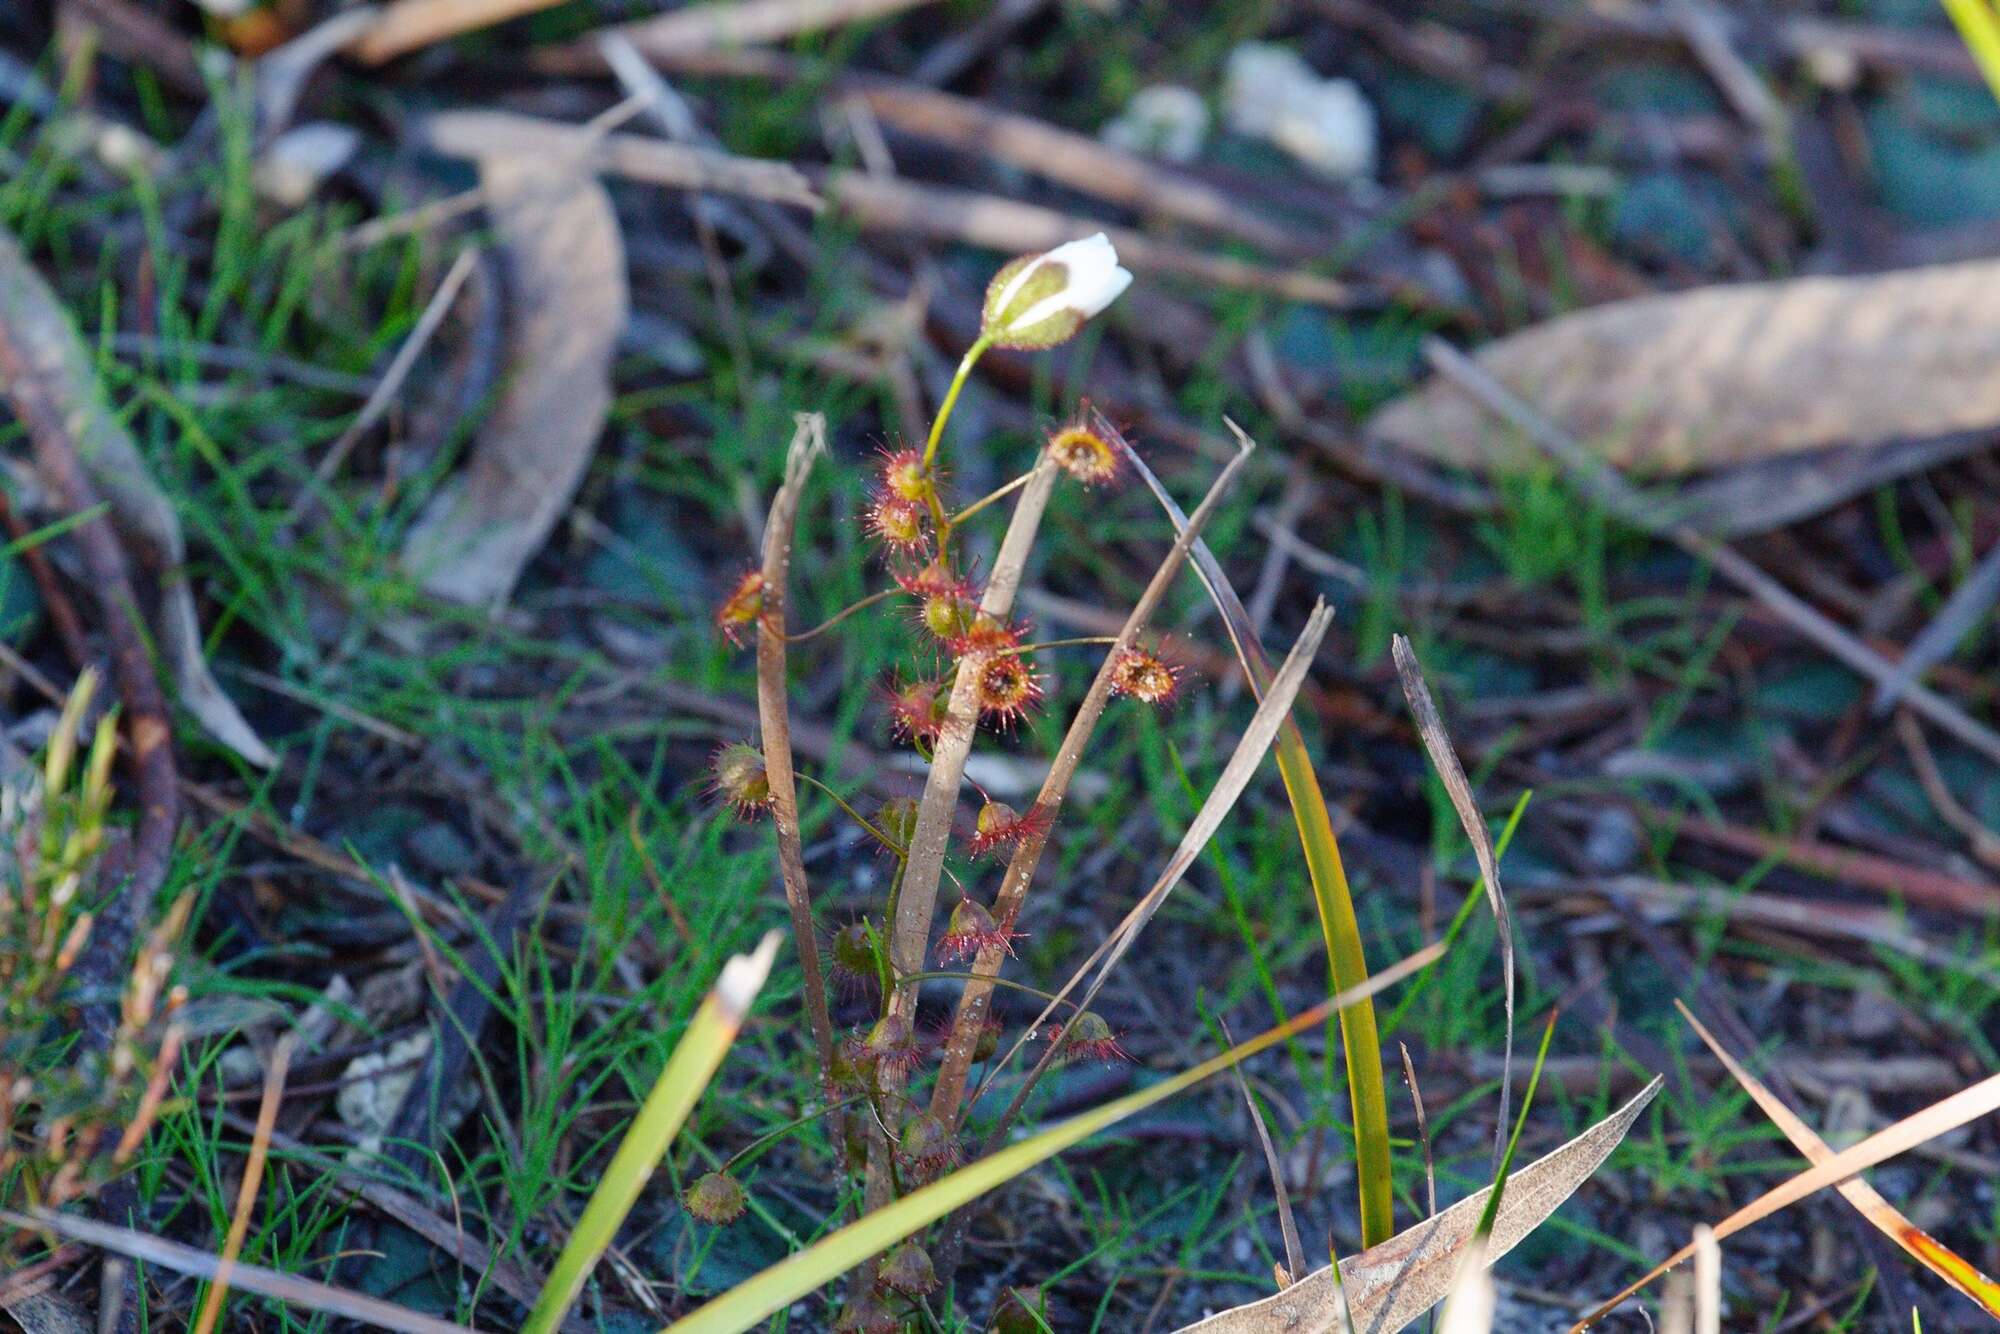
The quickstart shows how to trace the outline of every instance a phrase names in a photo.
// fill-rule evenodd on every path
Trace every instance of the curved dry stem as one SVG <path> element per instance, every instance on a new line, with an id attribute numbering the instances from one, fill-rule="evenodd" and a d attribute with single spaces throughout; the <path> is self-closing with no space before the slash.
<path id="1" fill-rule="evenodd" d="M 785 602 L 799 499 L 814 461 L 826 452 L 824 416 L 801 413 L 787 455 L 784 480 L 772 503 L 765 531 L 763 558 L 763 612 L 758 621 L 758 704 L 764 756 L 778 838 L 779 866 L 803 975 L 803 991 L 822 1071 L 832 1069 L 833 1040 L 802 852 L 786 689 L 787 665 Z"/>

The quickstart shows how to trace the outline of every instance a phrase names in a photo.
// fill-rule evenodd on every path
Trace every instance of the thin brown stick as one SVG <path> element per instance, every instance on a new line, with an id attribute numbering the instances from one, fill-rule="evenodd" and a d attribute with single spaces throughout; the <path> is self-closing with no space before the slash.
<path id="1" fill-rule="evenodd" d="M 996 921 L 1010 927 L 1017 919 L 1047 842 L 1048 832 L 1065 799 L 1083 753 L 1110 698 L 1111 673 L 1117 660 L 1142 634 L 1183 565 L 1194 542 L 1250 457 L 1250 448 L 1242 448 L 1223 469 L 1158 568 L 1129 615 L 1074 716 L 1036 798 L 1035 808 L 1043 814 L 1013 851 L 992 909 Z M 975 980 L 963 989 L 934 1088 L 930 1111 L 947 1125 L 958 1123 L 966 1077 L 990 1003 L 992 984 Z M 985 979 L 997 976 L 1007 952 L 995 945 L 980 952 L 971 970 Z"/>
<path id="2" fill-rule="evenodd" d="M 218 1268 L 192 1328 L 192 1334 L 209 1334 L 215 1327 L 227 1295 L 230 1279 L 247 1235 L 284 1090 L 284 1086 L 297 1036 L 290 1032 L 276 1043 L 266 1071 L 261 1102 Z"/>
<path id="3" fill-rule="evenodd" d="M 57 578 L 54 568 L 41 544 L 28 542 L 33 532 L 11 505 L 4 489 L 0 489 L 0 521 L 13 543 L 22 543 L 19 554 L 28 567 L 44 606 L 73 667 L 82 668 L 89 660 L 89 653 L 80 618 Z"/>
<path id="4" fill-rule="evenodd" d="M 1968 840 L 1975 856 L 1990 868 L 2000 870 L 2000 834 L 1988 827 L 1962 805 L 1945 780 L 1918 725 L 1907 710 L 1898 710 L 1894 718 L 1897 733 L 1922 787 L 1941 819 Z"/>
<path id="5" fill-rule="evenodd" d="M 1265 292 L 1291 300 L 1332 307 L 1348 307 L 1379 299 L 1379 294 L 1303 270 L 1283 269 L 1157 240 L 1141 232 L 991 194 L 875 177 L 859 171 L 829 172 L 822 183 L 827 199 L 863 228 L 911 233 L 934 240 L 957 241 L 1006 253 L 1046 249 L 1102 230 L 1114 242 L 1121 262 L 1134 269 L 1170 274 L 1238 290 Z"/>
<path id="6" fill-rule="evenodd" d="M 1427 1113 L 1412 1059 L 1407 1044 L 1398 1042 L 1402 1063 L 1411 1096 L 1416 1122 L 1416 1128 L 1425 1167 L 1427 1194 L 1427 1217 L 1434 1217 L 1437 1212 L 1437 1193 L 1433 1149 L 1428 1130 Z"/>
<path id="7" fill-rule="evenodd" d="M 1670 541 L 1698 559 L 1707 562 L 1804 637 L 1878 687 L 1900 682 L 1896 666 L 1790 591 L 1733 548 L 1698 531 L 1683 519 L 1666 515 L 1581 443 L 1440 338 L 1427 339 L 1424 349 L 1432 367 L 1489 412 L 1519 429 L 1530 442 L 1571 474 L 1580 486 L 1624 522 Z M 1917 682 L 1901 683 L 1908 706 L 1993 761 L 2000 762 L 2000 735 L 1965 712 L 1960 706 Z"/>
<path id="8" fill-rule="evenodd" d="M 326 452 L 315 470 L 315 481 L 322 487 L 328 484 L 365 433 L 389 411 L 419 357 L 450 310 L 458 292 L 471 273 L 478 256 L 476 247 L 460 251 L 357 415 Z M 308 490 L 295 502 L 286 524 L 297 524 L 314 502 L 316 493 Z"/>
<path id="9" fill-rule="evenodd" d="M 777 832 L 780 869 L 803 975 L 803 989 L 823 1078 L 832 1070 L 833 1039 L 800 837 L 798 807 L 790 734 L 787 688 L 786 598 L 798 502 L 813 463 L 826 450 L 823 415 L 798 414 L 795 435 L 788 450 L 784 480 L 772 502 L 766 526 L 763 554 L 763 613 L 758 622 L 758 706 L 767 776 Z"/>
<path id="10" fill-rule="evenodd" d="M 257 1266 L 238 1265 L 231 1276 L 235 1287 L 310 1310 L 322 1311 L 407 1334 L 479 1334 L 474 1330 L 370 1296 Z M 222 1268 L 217 1258 L 201 1250 L 152 1235 L 67 1214 L 38 1210 L 28 1213 L 0 1209 L 0 1224 L 15 1228 L 52 1233 L 183 1274 L 213 1280 Z"/>
<path id="11" fill-rule="evenodd" d="M 378 64 L 456 36 L 550 7 L 560 0 L 395 0 L 354 44 L 350 51 L 365 63 Z"/>

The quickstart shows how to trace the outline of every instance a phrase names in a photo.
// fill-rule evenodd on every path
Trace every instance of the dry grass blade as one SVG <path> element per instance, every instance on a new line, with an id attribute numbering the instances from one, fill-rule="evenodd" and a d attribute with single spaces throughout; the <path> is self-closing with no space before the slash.
<path id="1" fill-rule="evenodd" d="M 1974 1266 L 1911 1222 L 1867 1183 L 1857 1177 L 1838 1184 L 1839 1193 L 1888 1238 L 1994 1318 L 2000 1319 L 2000 1287 Z M 1815 1166 L 1832 1158 L 1835 1152 L 1798 1116 L 1730 1054 L 1685 1005 L 1676 1000 L 1676 1008 L 1732 1076 L 1801 1153 Z"/>
<path id="2" fill-rule="evenodd" d="M 417 1312 L 361 1293 L 326 1285 L 258 1266 L 238 1264 L 228 1272 L 232 1287 L 305 1308 L 408 1334 L 478 1334 L 477 1330 Z M 217 1257 L 177 1242 L 67 1214 L 38 1211 L 29 1214 L 0 1209 L 0 1222 L 11 1227 L 49 1232 L 179 1273 L 213 1281 L 224 1267 Z"/>
<path id="3" fill-rule="evenodd" d="M 1437 1327 L 1438 1334 L 1489 1334 L 1493 1326 L 1497 1294 L 1489 1269 L 1484 1238 L 1475 1236 L 1465 1249 L 1452 1290 L 1446 1298 Z"/>
<path id="4" fill-rule="evenodd" d="M 1769 1190 L 1712 1226 L 1718 1242 L 1812 1194 L 1842 1182 L 1868 1168 L 1906 1152 L 2000 1108 L 2000 1075 L 1991 1076 L 1894 1124 Z M 1577 1334 L 1693 1254 L 1694 1244 L 1690 1243 L 1605 1303 L 1594 1309 L 1574 1325 L 1570 1334 Z"/>
<path id="5" fill-rule="evenodd" d="M 1911 684 L 1949 656 L 1958 643 L 1989 613 L 2000 596 L 2000 545 L 1993 547 L 1911 643 L 1896 667 L 1895 675 L 1879 684 L 1873 705 L 1874 716 L 1884 716 Z"/>
<path id="6" fill-rule="evenodd" d="M 1722 1262 L 1719 1243 L 1712 1229 L 1707 1224 L 1699 1224 L 1694 1228 L 1693 1241 L 1695 1252 L 1694 1312 L 1695 1334 L 1721 1334 L 1721 1284 Z"/>
<path id="7" fill-rule="evenodd" d="M 426 305 L 417 322 L 370 393 L 359 412 L 322 457 L 315 469 L 315 480 L 323 486 L 331 480 L 356 444 L 391 408 L 417 360 L 449 312 L 457 294 L 474 269 L 479 253 L 470 248 L 460 251 Z M 295 505 L 290 521 L 296 522 L 310 501 L 309 495 Z"/>
<path id="8" fill-rule="evenodd" d="M 1489 832 L 1464 771 L 1452 747 L 1409 640 L 1399 633 L 1392 638 L 1392 651 L 1400 682 L 1417 724 L 1422 742 L 1473 848 L 1495 924 L 1502 957 L 1505 1017 L 1501 1083 L 1493 1149 L 1493 1171 L 1498 1173 L 1508 1130 L 1516 999 L 1515 954 L 1511 924 L 1499 880 L 1497 858 Z"/>
<path id="9" fill-rule="evenodd" d="M 787 693 L 787 633 L 786 612 L 794 532 L 801 494 L 815 461 L 826 453 L 824 416 L 799 413 L 794 438 L 787 451 L 783 482 L 773 499 L 765 527 L 762 564 L 763 600 L 757 633 L 758 713 L 777 840 L 781 875 L 801 966 L 806 1004 L 822 1072 L 832 1068 L 833 1040 L 801 841 Z"/>
<path id="10" fill-rule="evenodd" d="M 1335 991 L 1349 991 L 1367 976 L 1366 956 L 1332 821 L 1300 729 L 1288 716 L 1277 735 L 1276 756 L 1307 864 Z M 1353 1123 L 1364 1244 L 1386 1241 L 1394 1230 L 1387 1105 L 1379 1035 L 1372 1004 L 1363 1003 L 1341 1010 L 1340 1023 Z M 1270 673 L 1253 622 L 1206 543 L 1196 540 L 1189 558 L 1220 613 L 1252 690 L 1264 690 Z M 1099 413 L 1094 415 L 1095 425 L 1118 443 L 1178 530 L 1187 527 L 1186 517 L 1148 466 Z M 1248 439 L 1233 421 L 1228 423 L 1240 442 Z"/>
<path id="11" fill-rule="evenodd" d="M 1262 1114 L 1240 1067 L 1233 1067 L 1231 1072 L 1260 1144 L 1271 1180 L 1277 1208 L 1286 1258 L 1279 1285 L 1282 1289 L 1305 1273 L 1303 1253 L 1280 1160 Z M 1225 1038 L 1233 1048 L 1237 1043 L 1225 1022 L 1222 1027 Z"/>
<path id="12" fill-rule="evenodd" d="M 1416 1130 L 1425 1168 L 1426 1194 L 1426 1217 L 1433 1216 L 1437 1213 L 1437 1190 L 1433 1147 L 1428 1131 L 1427 1113 L 1419 1083 L 1407 1045 L 1399 1042 L 1399 1050 L 1405 1075 L 1410 1091 L 1416 1124 Z"/>
<path id="13" fill-rule="evenodd" d="M 1329 1264 L 1279 1295 L 1227 1311 L 1185 1327 L 1185 1334 L 1316 1334 L 1343 1328 L 1338 1305 L 1344 1292 L 1357 1334 L 1396 1334 L 1448 1295 L 1458 1277 L 1463 1249 L 1474 1236 L 1492 1186 L 1382 1243 L 1340 1263 L 1338 1276 Z M 1617 1112 L 1541 1159 L 1509 1175 L 1489 1239 L 1486 1264 L 1497 1262 L 1559 1207 L 1586 1181 L 1623 1138 L 1664 1083 L 1657 1077 Z"/>
<path id="14" fill-rule="evenodd" d="M 1093 966 L 1098 969 L 1057 1036 L 1050 1042 L 985 1140 L 988 1153 L 1000 1142 L 1040 1077 L 1060 1051 L 1077 1016 L 1086 1011 L 1118 963 L 1209 842 L 1238 799 L 1284 723 L 1332 617 L 1331 609 L 1318 602 L 1278 673 L 1272 679 L 1256 713 L 1160 876 L 1048 1003 L 1004 1057 L 993 1064 L 996 1073 L 1005 1067 L 1031 1034 L 1038 1033 Z"/>
<path id="15" fill-rule="evenodd" d="M 209 1287 L 192 1330 L 193 1334 L 207 1334 L 215 1328 L 247 1233 L 282 1100 L 286 1078 L 298 1035 L 289 1033 L 275 1045 L 269 1059 L 256 1125 L 239 1185 L 234 1213 L 226 1236 L 218 1273 Z"/>
<path id="16" fill-rule="evenodd" d="M 1035 800 L 1042 817 L 1013 851 L 992 908 L 996 920 L 1008 924 L 1016 920 L 1046 845 L 1048 832 L 1062 806 L 1085 749 L 1110 698 L 1112 674 L 1119 657 L 1137 641 L 1184 564 L 1191 547 L 1250 457 L 1251 447 L 1246 445 L 1222 470 L 1136 602 L 1077 709 Z M 991 983 L 973 979 L 964 988 L 933 1092 L 932 1113 L 949 1122 L 957 1122 L 966 1078 L 992 992 Z M 1007 951 L 995 945 L 982 951 L 971 969 L 983 979 L 997 975 Z"/>

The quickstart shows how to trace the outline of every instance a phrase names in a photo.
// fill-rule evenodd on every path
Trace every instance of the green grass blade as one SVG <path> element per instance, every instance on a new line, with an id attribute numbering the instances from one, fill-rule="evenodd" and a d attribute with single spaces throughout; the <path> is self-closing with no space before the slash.
<path id="1" fill-rule="evenodd" d="M 1435 958 L 1441 947 L 1433 945 L 1373 977 L 1356 993 L 1344 992 L 1166 1081 L 1106 1104 L 1003 1149 L 871 1213 L 726 1292 L 668 1327 L 664 1334 L 738 1334 L 940 1218 L 1103 1129 L 1191 1087 L 1321 1022 L 1339 1007 L 1352 1004 L 1413 973 Z"/>
<path id="2" fill-rule="evenodd" d="M 522 1334 L 549 1334 L 557 1328 L 726 1055 L 751 1004 L 767 977 L 781 937 L 772 931 L 752 955 L 732 957 L 715 986 L 696 1013 L 606 1169 L 526 1321 Z"/>
<path id="3" fill-rule="evenodd" d="M 1288 717 L 1273 746 L 1305 856 L 1335 991 L 1343 993 L 1357 990 L 1369 977 L 1358 921 L 1328 810 L 1299 727 Z M 1364 1248 L 1384 1242 L 1395 1233 L 1386 1089 L 1378 1027 L 1373 1005 L 1365 999 L 1341 1009 L 1339 1015 L 1356 1148 L 1356 1166 Z M 1189 559 L 1220 610 L 1251 684 L 1262 693 L 1272 674 L 1240 599 L 1204 542 L 1195 541 Z M 1128 447 L 1125 452 L 1178 529 L 1186 527 L 1187 518 L 1140 457 Z M 1122 440 L 1100 415 L 1095 424 Z"/>

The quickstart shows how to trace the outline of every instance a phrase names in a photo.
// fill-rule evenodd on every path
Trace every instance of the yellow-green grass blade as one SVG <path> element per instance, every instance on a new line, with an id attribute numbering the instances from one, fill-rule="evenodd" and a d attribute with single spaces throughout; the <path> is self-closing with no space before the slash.
<path id="1" fill-rule="evenodd" d="M 770 932 L 752 955 L 732 957 L 692 1020 L 621 1143 L 559 1257 L 523 1328 L 523 1334 L 548 1334 L 559 1325 L 729 1050 L 751 1005 L 766 980 L 780 940 L 779 932 Z"/>
<path id="2" fill-rule="evenodd" d="M 1436 957 L 1442 947 L 1433 945 L 1368 980 L 1357 992 L 1342 992 L 1279 1025 L 1163 1082 L 1103 1105 L 1005 1148 L 856 1221 L 728 1291 L 668 1327 L 664 1334 L 738 1334 L 942 1217 L 1105 1128 L 1177 1094 L 1317 1024 L 1333 1012 L 1405 978 Z"/>
<path id="3" fill-rule="evenodd" d="M 1272 745 L 1305 855 L 1335 991 L 1356 991 L 1369 978 L 1359 925 L 1330 816 L 1300 728 L 1288 717 Z M 1364 999 L 1339 1011 L 1355 1144 L 1363 1247 L 1379 1244 L 1395 1234 L 1386 1090 L 1379 1033 L 1373 1005 Z M 1271 667 L 1258 644 L 1247 611 L 1205 542 L 1195 541 L 1189 559 L 1219 609 L 1251 684 L 1261 693 L 1271 680 Z M 1178 529 L 1186 527 L 1186 516 L 1135 450 L 1124 451 Z M 1123 440 L 1100 414 L 1094 423 L 1111 438 Z"/>
<path id="4" fill-rule="evenodd" d="M 1996 10 L 1991 0 L 1942 0 L 1943 6 L 1954 23 L 1996 99 L 2000 99 L 2000 10 Z"/>

